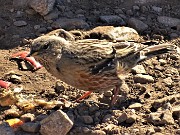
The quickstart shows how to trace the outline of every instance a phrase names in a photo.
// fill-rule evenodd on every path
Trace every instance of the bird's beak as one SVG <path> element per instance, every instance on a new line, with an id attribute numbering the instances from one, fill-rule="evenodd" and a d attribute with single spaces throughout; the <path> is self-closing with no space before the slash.
<path id="1" fill-rule="evenodd" d="M 31 50 L 29 54 L 26 56 L 29 57 L 33 56 L 38 55 L 38 52 L 37 51 L 33 51 Z"/>

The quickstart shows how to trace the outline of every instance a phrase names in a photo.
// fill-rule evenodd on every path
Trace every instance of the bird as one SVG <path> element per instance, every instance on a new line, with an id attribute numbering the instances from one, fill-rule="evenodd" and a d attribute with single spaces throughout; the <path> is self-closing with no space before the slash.
<path id="1" fill-rule="evenodd" d="M 105 40 L 93 39 L 89 39 L 73 40 L 69 41 L 61 37 L 53 35 L 44 35 L 34 39 L 31 43 L 31 47 L 30 52 L 28 56 L 32 56 L 44 66 L 46 70 L 58 79 L 78 89 L 87 91 L 84 95 L 77 99 L 81 100 L 89 96 L 93 92 L 102 92 L 114 89 L 114 95 L 111 102 L 111 106 L 115 104 L 117 100 L 117 96 L 119 92 L 120 87 L 122 84 L 126 75 L 130 72 L 133 67 L 142 62 L 153 57 L 166 53 L 172 52 L 175 48 L 174 44 L 166 43 L 155 45 L 150 45 L 150 46 L 139 43 L 131 42 L 122 42 Z"/>

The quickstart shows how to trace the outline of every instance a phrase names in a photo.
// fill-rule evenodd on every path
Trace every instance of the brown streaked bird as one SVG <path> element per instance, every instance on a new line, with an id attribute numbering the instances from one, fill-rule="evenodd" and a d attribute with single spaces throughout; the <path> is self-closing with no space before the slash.
<path id="1" fill-rule="evenodd" d="M 106 91 L 114 88 L 115 92 L 114 96 L 111 103 L 113 105 L 116 101 L 116 97 L 119 91 L 119 87 L 120 87 L 123 81 L 124 77 L 134 66 L 143 61 L 152 57 L 172 51 L 175 49 L 175 46 L 171 44 L 163 44 L 148 46 L 143 45 L 138 43 L 130 42 L 112 42 L 105 40 L 91 39 L 87 39 L 75 41 L 68 41 L 63 38 L 52 35 L 44 35 L 33 40 L 30 55 L 34 56 L 47 70 L 49 72 L 57 78 L 74 87 L 80 89 L 87 91 L 89 91 L 77 100 L 80 100 L 88 96 L 91 92 L 95 92 Z"/>

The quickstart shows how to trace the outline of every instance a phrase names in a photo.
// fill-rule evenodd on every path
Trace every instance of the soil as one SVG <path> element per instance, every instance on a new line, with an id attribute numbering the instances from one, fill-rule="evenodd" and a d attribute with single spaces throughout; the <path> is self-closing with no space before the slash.
<path id="1" fill-rule="evenodd" d="M 129 88 L 128 94 L 125 100 L 119 101 L 114 107 L 110 107 L 109 104 L 111 98 L 103 94 L 105 93 L 92 93 L 89 98 L 79 103 L 74 101 L 85 92 L 82 90 L 78 90 L 67 85 L 60 81 L 62 85 L 60 90 L 55 89 L 55 86 L 57 79 L 47 72 L 44 67 L 34 72 L 28 70 L 26 71 L 19 70 L 17 63 L 9 60 L 12 54 L 24 50 L 29 50 L 29 46 L 24 43 L 24 39 L 34 38 L 38 36 L 37 32 L 34 28 L 35 25 L 39 24 L 44 27 L 48 27 L 50 26 L 39 14 L 30 15 L 23 12 L 23 20 L 29 24 L 24 27 L 17 27 L 13 25 L 14 19 L 16 20 L 17 11 L 25 11 L 24 9 L 15 9 L 11 0 L 7 0 L 5 1 L 1 1 L 0 8 L 0 24 L 0 48 L 0 78 L 9 81 L 9 79 L 5 78 L 5 75 L 11 71 L 13 71 L 21 77 L 22 81 L 19 83 L 13 82 L 10 88 L 13 89 L 19 86 L 23 86 L 22 95 L 26 98 L 43 99 L 47 101 L 51 101 L 58 100 L 62 101 L 66 100 L 70 104 L 61 108 L 64 112 L 73 114 L 74 118 L 74 127 L 69 131 L 68 135 L 77 134 L 81 135 L 84 134 L 90 134 L 90 131 L 99 130 L 103 131 L 107 134 L 111 135 L 112 134 L 140 134 L 138 135 L 147 134 L 180 134 L 179 128 L 180 130 L 180 117 L 175 115 L 171 111 L 171 116 L 174 122 L 158 124 L 152 120 L 152 121 L 147 118 L 151 113 L 158 112 L 158 109 L 163 110 L 169 102 L 172 109 L 175 106 L 180 105 L 179 98 L 176 99 L 172 102 L 166 99 L 166 103 L 162 103 L 157 109 L 154 104 L 159 99 L 171 97 L 172 96 L 176 97 L 180 92 L 180 58 L 178 54 L 167 54 L 153 58 L 142 63 L 148 75 L 150 75 L 154 78 L 154 82 L 145 84 L 135 83 L 133 77 L 136 75 L 132 72 L 127 76 L 126 82 Z M 134 103 L 139 103 L 143 106 L 139 109 L 135 110 L 134 114 L 136 115 L 135 121 L 131 122 L 118 122 L 118 116 L 115 115 L 115 111 L 124 112 L 128 114 L 132 111 L 129 106 Z M 49 114 L 59 109 L 59 107 L 55 107 L 50 109 L 45 109 L 41 107 L 38 107 L 33 110 L 28 112 L 35 114 L 36 117 L 41 114 Z M 10 106 L 6 107 L 0 106 L 0 122 L 14 117 L 8 115 L 4 112 L 10 108 Z M 165 39 L 177 45 L 180 45 L 180 38 L 177 37 L 170 40 L 171 36 L 166 33 L 162 35 Z M 173 17 L 177 17 L 180 11 L 175 4 L 173 9 L 172 7 L 170 13 Z M 93 123 L 86 123 L 81 116 L 87 115 L 93 118 Z M 37 135 L 41 133 L 28 133 L 20 129 L 14 132 L 18 135 L 28 134 Z M 104 24 L 93 22 L 94 18 L 91 18 L 91 28 Z M 166 61 L 165 65 L 160 65 L 160 58 Z M 27 112 L 20 108 L 21 113 L 18 117 Z M 171 79 L 167 81 L 171 84 L 163 82 L 167 78 Z M 124 8 L 130 9 L 128 3 Z M 142 33 L 142 36 L 146 36 L 147 33 Z M 152 32 L 156 32 L 153 29 L 152 27 Z M 88 128 L 88 132 L 84 131 Z M 110 124 L 109 128 L 106 127 Z M 175 12 L 179 12 L 176 15 Z M 46 33 L 51 30 L 47 30 Z"/>

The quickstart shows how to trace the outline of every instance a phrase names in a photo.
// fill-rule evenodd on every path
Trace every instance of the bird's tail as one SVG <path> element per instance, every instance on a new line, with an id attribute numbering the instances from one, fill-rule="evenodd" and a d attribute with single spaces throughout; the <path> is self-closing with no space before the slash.
<path id="1" fill-rule="evenodd" d="M 176 46 L 172 44 L 169 44 L 165 43 L 167 44 L 162 44 L 150 46 L 146 47 L 141 50 L 140 49 L 138 53 L 137 51 L 137 55 L 139 55 L 138 63 L 150 58 L 166 53 L 168 53 L 176 51 L 177 47 Z"/>

